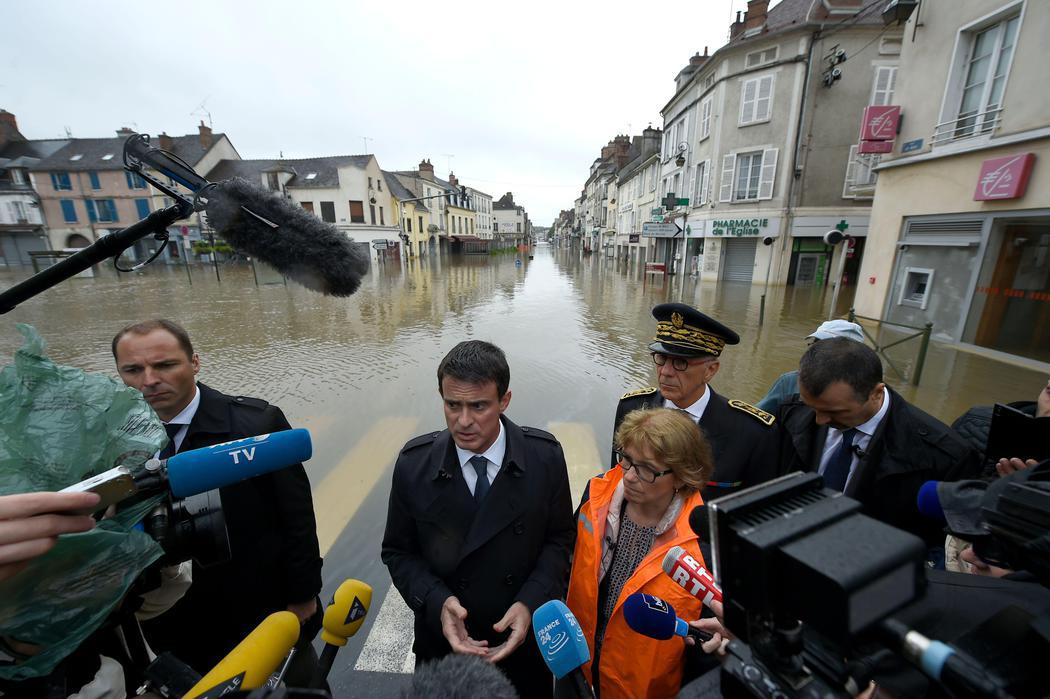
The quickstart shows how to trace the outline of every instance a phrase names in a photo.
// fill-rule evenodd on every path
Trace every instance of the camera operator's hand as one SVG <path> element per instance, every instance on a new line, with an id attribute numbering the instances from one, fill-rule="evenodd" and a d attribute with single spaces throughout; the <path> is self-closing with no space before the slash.
<path id="1" fill-rule="evenodd" d="M 708 654 L 715 653 L 720 656 L 725 656 L 725 649 L 732 637 L 723 624 L 723 606 L 721 602 L 712 601 L 709 606 L 717 617 L 711 618 L 704 618 L 688 623 L 691 628 L 707 632 L 713 636 L 710 640 L 700 644 L 701 649 Z M 691 637 L 686 637 L 684 642 L 688 645 L 697 645 L 696 641 Z"/>
<path id="2" fill-rule="evenodd" d="M 35 492 L 0 496 L 0 580 L 13 577 L 32 559 L 44 554 L 54 546 L 60 534 L 88 531 L 95 526 L 95 521 L 88 515 L 62 514 L 88 508 L 98 503 L 100 496 L 90 492 L 73 493 Z"/>
<path id="3" fill-rule="evenodd" d="M 1038 463 L 1035 459 L 1030 459 L 1023 461 L 1019 458 L 1001 458 L 996 465 L 996 470 L 1001 478 L 1021 470 L 1034 466 Z"/>
<path id="4" fill-rule="evenodd" d="M 992 577 L 1002 577 L 1011 573 L 1014 571 L 989 564 L 978 556 L 970 545 L 959 553 L 959 559 L 964 562 L 970 573 L 983 576 Z"/>

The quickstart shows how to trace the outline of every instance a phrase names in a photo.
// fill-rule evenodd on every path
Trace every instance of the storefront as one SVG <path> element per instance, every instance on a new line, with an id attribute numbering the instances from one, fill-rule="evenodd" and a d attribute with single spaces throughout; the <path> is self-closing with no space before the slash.
<path id="1" fill-rule="evenodd" d="M 714 219 L 703 222 L 705 242 L 701 267 L 703 279 L 742 282 L 764 281 L 770 250 L 763 255 L 765 262 L 760 263 L 758 252 L 764 239 L 775 240 L 779 235 L 782 220 L 778 217 L 753 217 L 734 219 Z"/>
<path id="2" fill-rule="evenodd" d="M 956 341 L 1050 363 L 1050 210 L 906 217 L 886 304 L 886 319 L 917 326 L 932 321 L 934 339 Z"/>

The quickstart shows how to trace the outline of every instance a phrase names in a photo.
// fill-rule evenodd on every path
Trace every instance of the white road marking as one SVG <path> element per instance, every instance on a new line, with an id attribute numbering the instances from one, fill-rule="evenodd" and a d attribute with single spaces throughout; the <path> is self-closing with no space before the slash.
<path id="1" fill-rule="evenodd" d="M 403 673 L 413 673 L 415 664 L 415 657 L 412 651 L 414 615 L 395 587 L 390 585 L 353 670 L 360 671 Z"/>

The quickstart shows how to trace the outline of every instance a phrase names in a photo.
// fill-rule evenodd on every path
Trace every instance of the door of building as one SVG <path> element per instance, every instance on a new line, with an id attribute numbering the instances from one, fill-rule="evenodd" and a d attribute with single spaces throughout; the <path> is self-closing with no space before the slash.
<path id="1" fill-rule="evenodd" d="M 738 238 L 725 241 L 725 257 L 723 279 L 727 281 L 740 281 L 751 282 L 753 277 L 758 238 Z"/>
<path id="2" fill-rule="evenodd" d="M 1050 362 L 1050 225 L 1019 225 L 1009 227 L 1005 230 L 989 286 L 983 291 L 988 294 L 975 335 L 975 344 L 997 350 Z"/>
<path id="3" fill-rule="evenodd" d="M 795 285 L 801 286 L 822 285 L 826 272 L 826 263 L 827 257 L 825 253 L 799 253 L 797 260 L 794 281 Z"/>

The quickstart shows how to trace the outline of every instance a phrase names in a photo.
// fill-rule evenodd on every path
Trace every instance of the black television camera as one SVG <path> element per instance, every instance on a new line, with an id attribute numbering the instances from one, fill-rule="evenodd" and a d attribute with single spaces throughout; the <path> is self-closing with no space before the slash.
<path id="1" fill-rule="evenodd" d="M 861 514 L 859 503 L 824 487 L 819 475 L 796 473 L 713 501 L 707 507 L 713 550 L 713 570 L 723 589 L 725 603 L 724 624 L 737 638 L 729 644 L 721 672 L 721 690 L 724 697 L 853 697 L 865 689 L 871 676 L 904 659 L 925 673 L 931 685 L 959 697 L 1027 697 L 1038 684 L 1036 657 L 1050 652 L 1050 600 L 1041 615 L 1010 606 L 1010 581 L 994 581 L 1005 588 L 1003 594 L 990 594 L 987 605 L 996 608 L 953 645 L 929 638 L 912 625 L 921 615 L 910 611 L 927 602 L 926 546 L 919 538 Z M 1050 466 L 1048 462 L 1024 477 L 1000 486 L 982 506 L 988 534 L 1000 542 L 1013 568 L 1046 572 L 1050 561 Z M 1011 660 L 986 650 L 991 638 L 1025 639 Z"/>

